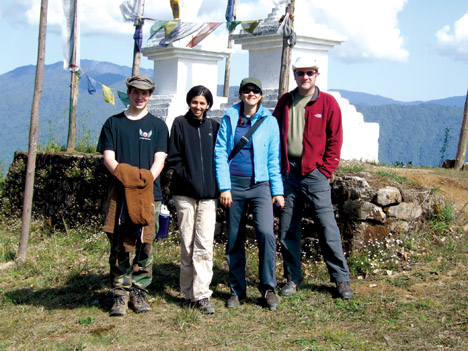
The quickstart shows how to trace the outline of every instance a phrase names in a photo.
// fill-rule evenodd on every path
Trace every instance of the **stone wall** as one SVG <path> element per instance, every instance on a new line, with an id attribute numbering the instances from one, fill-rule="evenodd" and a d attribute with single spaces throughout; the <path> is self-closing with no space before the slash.
<path id="1" fill-rule="evenodd" d="M 341 230 L 345 251 L 350 252 L 365 247 L 369 240 L 382 240 L 390 234 L 407 233 L 420 228 L 425 221 L 440 213 L 444 205 L 443 199 L 426 188 L 404 185 L 378 175 L 363 172 L 357 173 L 337 171 L 332 180 L 332 197 L 338 224 Z M 111 176 L 103 164 L 102 155 L 72 155 L 60 153 L 50 154 L 37 154 L 37 159 L 33 213 L 43 217 L 47 225 L 60 228 L 84 226 L 102 226 L 107 191 Z M 22 207 L 25 171 L 27 155 L 23 153 L 16 153 L 6 178 L 0 206 L 5 213 L 20 217 Z M 304 210 L 304 218 L 302 222 L 305 251 L 317 247 L 318 242 L 311 210 L 306 204 Z M 218 212 L 217 237 L 222 239 L 225 229 L 225 212 L 219 207 Z M 169 200 L 170 173 L 165 171 L 161 181 L 165 198 Z M 247 232 L 249 237 L 253 237 L 252 215 L 247 213 Z M 173 220 L 172 229 L 175 225 L 175 209 L 168 200 Z M 275 218 L 275 230 L 278 226 L 278 219 Z"/>

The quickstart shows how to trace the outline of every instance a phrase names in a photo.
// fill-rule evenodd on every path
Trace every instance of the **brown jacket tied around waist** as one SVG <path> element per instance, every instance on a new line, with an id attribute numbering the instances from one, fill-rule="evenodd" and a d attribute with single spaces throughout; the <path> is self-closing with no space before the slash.
<path id="1" fill-rule="evenodd" d="M 115 234 L 117 227 L 121 226 L 120 220 L 122 213 L 123 204 L 125 199 L 127 207 L 128 216 L 134 228 L 142 227 L 141 242 L 153 244 L 155 225 L 155 216 L 153 188 L 153 174 L 148 170 L 139 168 L 123 163 L 119 163 L 115 170 L 114 175 L 117 180 L 111 186 L 107 201 L 107 214 L 104 226 L 103 231 L 107 233 Z M 122 230 L 125 251 L 133 251 L 138 239 L 134 234 L 135 230 Z M 127 229 L 132 226 L 126 226 Z"/>

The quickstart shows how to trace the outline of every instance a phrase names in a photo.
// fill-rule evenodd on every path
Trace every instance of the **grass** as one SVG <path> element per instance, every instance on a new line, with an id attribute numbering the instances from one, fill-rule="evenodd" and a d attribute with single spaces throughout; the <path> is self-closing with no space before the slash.
<path id="1" fill-rule="evenodd" d="M 468 346 L 467 334 L 468 312 L 467 283 L 468 248 L 466 234 L 453 224 L 453 218 L 448 207 L 443 215 L 428 224 L 426 230 L 406 237 L 392 238 L 387 242 L 370 244 L 364 252 L 349 258 L 355 297 L 347 302 L 337 298 L 322 261 L 304 259 L 305 282 L 296 295 L 283 299 L 277 311 L 272 312 L 258 305 L 256 248 L 253 243 L 247 246 L 248 297 L 246 303 L 234 310 L 225 309 L 224 304 L 229 295 L 227 266 L 224 257 L 224 243 L 215 244 L 214 278 L 212 284 L 215 315 L 206 316 L 193 309 L 181 309 L 182 298 L 178 286 L 179 258 L 179 243 L 176 234 L 155 243 L 153 284 L 149 288 L 152 311 L 139 315 L 130 312 L 123 318 L 109 318 L 108 313 L 111 302 L 108 292 L 107 239 L 102 233 L 84 228 L 63 233 L 44 228 L 41 221 L 34 220 L 31 231 L 27 261 L 21 265 L 12 262 L 18 249 L 20 220 L 12 218 L 0 218 L 0 350 L 317 350 L 322 351 L 355 350 L 466 350 Z M 282 276 L 281 258 L 278 254 L 277 278 Z"/>

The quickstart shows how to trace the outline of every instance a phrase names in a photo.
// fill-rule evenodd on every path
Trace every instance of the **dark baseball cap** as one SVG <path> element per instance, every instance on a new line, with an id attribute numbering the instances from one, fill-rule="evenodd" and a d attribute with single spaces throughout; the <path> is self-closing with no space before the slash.
<path id="1" fill-rule="evenodd" d="M 256 78 L 252 77 L 247 77 L 249 78 L 245 78 L 241 81 L 239 89 L 240 90 L 246 85 L 250 84 L 254 85 L 259 88 L 262 89 L 262 85 L 261 81 Z"/>

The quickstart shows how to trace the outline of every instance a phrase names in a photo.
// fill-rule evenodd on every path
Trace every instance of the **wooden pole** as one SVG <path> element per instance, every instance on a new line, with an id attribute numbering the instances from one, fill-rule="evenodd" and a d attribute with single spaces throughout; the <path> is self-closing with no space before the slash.
<path id="1" fill-rule="evenodd" d="M 459 141 L 458 146 L 454 169 L 459 170 L 463 167 L 466 157 L 466 151 L 468 140 L 468 90 L 467 93 L 464 107 L 464 111 Z"/>
<path id="2" fill-rule="evenodd" d="M 141 53 L 135 41 L 134 44 L 133 59 L 132 72 L 132 76 L 138 75 L 140 71 L 141 59 Z M 136 18 L 135 23 L 136 31 L 142 29 L 144 22 L 143 18 Z M 141 11 L 138 12 L 143 16 L 144 10 L 145 0 L 143 0 L 141 6 Z"/>
<path id="3" fill-rule="evenodd" d="M 77 29 L 77 0 L 74 0 L 73 32 L 71 66 L 72 67 L 71 74 L 70 96 L 69 111 L 69 124 L 67 144 L 67 152 L 72 152 L 75 150 L 76 140 L 76 121 L 77 109 L 78 89 L 79 79 L 76 73 L 73 69 L 76 65 L 76 51 Z"/>
<path id="4" fill-rule="evenodd" d="M 281 61 L 280 76 L 278 95 L 278 99 L 285 93 L 289 90 L 289 83 L 291 60 L 291 48 L 288 43 L 287 39 L 283 38 L 283 44 Z M 295 7 L 295 0 L 291 0 L 285 11 L 285 16 L 290 15 L 294 15 Z"/>
<path id="5" fill-rule="evenodd" d="M 27 250 L 31 220 L 32 204 L 34 188 L 35 168 L 37 148 L 38 130 L 39 115 L 43 84 L 43 79 L 45 56 L 45 52 L 47 25 L 47 18 L 48 0 L 41 0 L 41 6 L 38 45 L 38 52 L 33 100 L 32 104 L 29 135 L 29 143 L 27 163 L 24 196 L 23 201 L 22 222 L 19 247 L 17 258 L 17 262 L 24 262 L 27 255 Z"/>
<path id="6" fill-rule="evenodd" d="M 230 51 L 226 59 L 225 71 L 224 84 L 224 92 L 223 97 L 228 97 L 229 96 L 230 76 L 231 67 L 232 55 Z M 232 32 L 230 30 L 228 37 L 228 49 L 231 50 L 233 46 L 233 41 L 234 41 L 231 37 Z M 236 8 L 237 0 L 234 0 L 233 7 L 233 18 L 237 17 L 236 16 Z"/>

